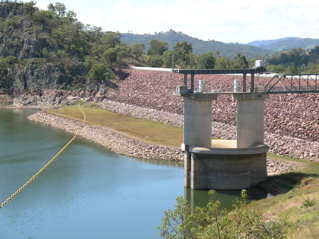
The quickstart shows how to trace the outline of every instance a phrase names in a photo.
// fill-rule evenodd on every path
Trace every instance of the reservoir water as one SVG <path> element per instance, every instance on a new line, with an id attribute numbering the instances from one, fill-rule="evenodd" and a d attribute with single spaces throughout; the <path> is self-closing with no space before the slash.
<path id="1" fill-rule="evenodd" d="M 163 163 L 137 160 L 116 154 L 106 149 L 81 138 L 77 138 L 61 155 L 58 159 L 27 187 L 0 210 L 0 239 L 6 239 L 75 238 L 79 239 L 83 238 L 150 239 L 159 237 L 157 228 L 160 224 L 165 210 L 174 208 L 177 196 L 184 195 L 191 195 L 193 203 L 197 205 L 206 205 L 208 196 L 206 191 L 184 189 L 183 174 L 183 166 L 172 163 Z M 27 120 L 27 116 L 35 111 L 12 109 L 0 109 L 0 204 L 4 201 L 30 178 L 58 152 L 74 135 Z M 217 199 L 230 202 L 241 193 L 228 191 L 217 195 Z"/>
<path id="2" fill-rule="evenodd" d="M 31 238 L 159 238 L 157 228 L 160 224 L 165 210 L 174 206 L 176 197 L 184 194 L 183 181 L 183 170 L 181 166 L 159 164 L 142 161 L 118 155 L 78 137 L 65 152 L 32 183 L 0 210 L 0 238 L 6 239 Z M 25 118 L 33 112 L 22 110 L 0 109 L 0 199 L 1 203 L 5 200 L 21 186 L 59 151 L 73 136 L 60 130 L 34 123 Z"/>

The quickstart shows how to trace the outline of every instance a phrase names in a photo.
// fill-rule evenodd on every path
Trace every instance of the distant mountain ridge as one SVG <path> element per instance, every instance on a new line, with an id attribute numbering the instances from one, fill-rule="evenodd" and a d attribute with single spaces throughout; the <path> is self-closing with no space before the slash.
<path id="1" fill-rule="evenodd" d="M 143 43 L 148 49 L 149 43 L 152 39 L 154 39 L 167 42 L 169 45 L 169 49 L 172 50 L 176 43 L 179 42 L 185 41 L 192 44 L 193 48 L 193 53 L 199 55 L 203 53 L 211 51 L 213 53 L 217 51 L 219 52 L 221 56 L 225 56 L 231 58 L 235 58 L 236 54 L 240 52 L 248 58 L 261 58 L 266 57 L 274 53 L 273 51 L 266 49 L 250 45 L 241 44 L 233 43 L 225 43 L 213 40 L 205 41 L 197 38 L 191 37 L 181 32 L 177 32 L 171 29 L 170 31 L 166 32 L 161 32 L 154 34 L 141 34 L 125 33 L 121 33 L 121 41 L 128 45 L 135 43 Z"/>
<path id="2" fill-rule="evenodd" d="M 271 40 L 265 40 L 255 41 L 245 44 L 248 45 L 264 48 L 265 49 L 278 52 L 284 50 L 292 49 L 294 48 L 313 49 L 314 47 L 319 45 L 319 39 L 307 38 L 287 37 L 283 38 Z"/>
<path id="3" fill-rule="evenodd" d="M 148 43 L 153 39 L 166 42 L 169 44 L 169 48 L 171 51 L 177 42 L 186 41 L 192 44 L 193 48 L 193 53 L 199 55 L 203 53 L 211 51 L 213 53 L 217 51 L 223 56 L 231 58 L 235 57 L 237 53 L 241 53 L 247 57 L 245 58 L 260 58 L 260 59 L 268 57 L 280 51 L 295 48 L 313 49 L 315 46 L 319 46 L 319 39 L 291 37 L 269 40 L 260 40 L 251 42 L 246 44 L 232 43 L 228 43 L 212 40 L 205 41 L 194 37 L 189 36 L 181 32 L 177 32 L 171 29 L 170 31 L 164 32 L 160 32 L 153 34 L 143 34 L 125 33 L 121 33 L 121 41 L 129 45 L 133 43 L 143 43 L 146 47 L 146 51 L 149 47 Z"/>

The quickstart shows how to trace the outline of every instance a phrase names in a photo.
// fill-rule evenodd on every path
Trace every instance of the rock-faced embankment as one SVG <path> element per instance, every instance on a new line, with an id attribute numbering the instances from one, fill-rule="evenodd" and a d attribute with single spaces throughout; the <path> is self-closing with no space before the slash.
<path id="1" fill-rule="evenodd" d="M 118 80 L 116 89 L 109 89 L 104 92 L 62 91 L 49 91 L 33 92 L 27 95 L 17 92 L 13 103 L 18 106 L 35 105 L 43 106 L 48 105 L 73 104 L 79 100 L 84 101 L 92 101 L 99 102 L 101 106 L 116 112 L 130 114 L 136 117 L 148 118 L 154 120 L 179 126 L 182 126 L 183 122 L 182 112 L 183 110 L 183 99 L 172 95 L 177 85 L 183 85 L 183 75 L 166 72 L 159 72 L 132 70 L 123 70 L 118 72 Z M 265 102 L 265 143 L 270 146 L 270 152 L 282 155 L 310 160 L 319 161 L 319 94 L 285 94 L 281 95 L 271 95 Z M 235 139 L 236 135 L 236 101 L 230 96 L 223 95 L 218 97 L 217 101 L 213 101 L 212 113 L 213 117 L 212 128 L 213 136 L 225 139 Z M 195 88 L 197 88 L 197 80 L 204 80 L 208 91 L 215 90 L 232 90 L 234 78 L 240 80 L 240 76 L 220 75 L 195 75 Z M 267 79 L 255 79 L 257 84 L 263 85 Z M 247 84 L 249 86 L 249 78 Z"/>

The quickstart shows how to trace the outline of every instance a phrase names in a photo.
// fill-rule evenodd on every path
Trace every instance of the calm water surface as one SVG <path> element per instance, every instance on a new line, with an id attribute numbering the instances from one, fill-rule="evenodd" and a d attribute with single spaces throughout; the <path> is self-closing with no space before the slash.
<path id="1" fill-rule="evenodd" d="M 25 189 L 0 210 L 0 239 L 41 238 L 49 239 L 54 238 L 85 238 L 146 239 L 159 238 L 158 229 L 165 210 L 173 208 L 176 203 L 176 197 L 182 195 L 188 196 L 192 204 L 206 206 L 208 196 L 206 191 L 184 189 L 183 182 L 183 168 L 179 166 L 138 160 L 118 155 L 78 137 L 51 166 Z M 25 118 L 34 112 L 25 110 L 7 109 L 0 109 L 0 204 L 4 201 L 30 178 L 62 148 L 74 135 L 29 121 Z M 239 195 L 241 191 L 226 191 L 218 194 L 216 198 L 229 205 Z"/>
<path id="2" fill-rule="evenodd" d="M 0 238 L 128 238 L 159 238 L 157 227 L 160 225 L 164 210 L 174 207 L 176 197 L 184 194 L 183 181 L 183 167 L 171 165 L 164 165 L 141 161 L 118 155 L 82 139 L 77 139 L 50 167 L 17 196 L 0 210 Z M 26 120 L 26 116 L 33 112 L 28 111 L 5 109 L 0 109 L 0 199 L 1 203 L 5 200 L 21 186 L 48 161 L 71 139 L 73 135 Z"/>

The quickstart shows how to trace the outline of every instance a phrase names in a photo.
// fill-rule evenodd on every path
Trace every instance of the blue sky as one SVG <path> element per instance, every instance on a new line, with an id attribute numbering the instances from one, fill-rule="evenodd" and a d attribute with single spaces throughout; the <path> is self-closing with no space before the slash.
<path id="1" fill-rule="evenodd" d="M 215 40 L 225 42 L 234 42 L 247 43 L 256 40 L 267 40 L 288 37 L 300 37 L 319 38 L 319 1 L 313 0 L 269 0 L 265 1 L 249 0 L 163 0 L 156 1 L 148 0 L 91 0 L 87 1 L 71 0 L 52 1 L 48 0 L 37 0 L 37 6 L 42 9 L 46 9 L 49 3 L 61 2 L 65 4 L 66 8 L 75 12 L 79 21 L 83 23 L 102 27 L 103 31 L 117 31 L 121 33 L 126 33 L 129 31 L 139 34 L 161 32 L 165 32 L 171 29 L 182 32 L 190 36 L 205 40 Z"/>

